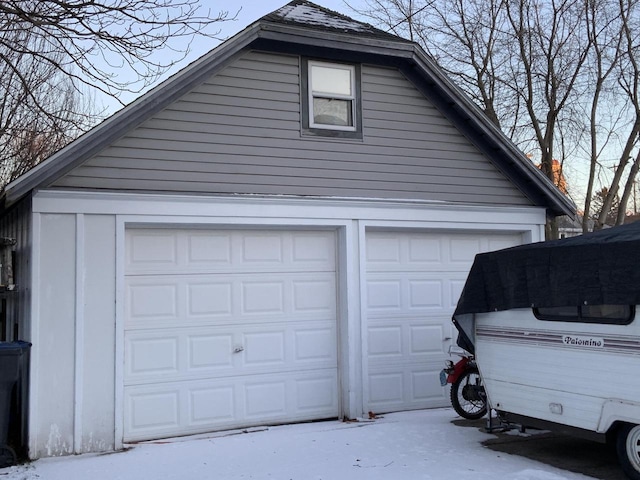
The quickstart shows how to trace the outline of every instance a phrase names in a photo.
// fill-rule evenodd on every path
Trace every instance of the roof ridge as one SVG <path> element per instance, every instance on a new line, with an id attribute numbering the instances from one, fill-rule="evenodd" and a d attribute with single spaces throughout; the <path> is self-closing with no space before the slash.
<path id="1" fill-rule="evenodd" d="M 292 0 L 292 1 L 268 14 L 262 17 L 258 22 L 264 21 L 291 25 L 296 24 L 332 31 L 340 31 L 365 36 L 370 36 L 409 43 L 406 39 L 380 29 L 368 23 L 354 19 L 344 14 L 340 13 L 307 0 Z"/>

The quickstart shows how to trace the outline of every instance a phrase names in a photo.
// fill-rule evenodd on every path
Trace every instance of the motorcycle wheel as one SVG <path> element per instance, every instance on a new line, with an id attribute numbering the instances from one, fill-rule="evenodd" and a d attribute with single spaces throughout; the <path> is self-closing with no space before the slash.
<path id="1" fill-rule="evenodd" d="M 478 369 L 476 368 L 469 368 L 452 384 L 450 392 L 450 397 L 453 408 L 459 415 L 467 419 L 474 420 L 482 418 L 487 412 L 486 400 L 479 398 L 471 398 L 465 391 L 465 387 L 470 387 L 474 386 L 481 387 L 482 384 Z"/>
<path id="2" fill-rule="evenodd" d="M 616 443 L 618 460 L 622 469 L 630 480 L 640 480 L 640 425 L 636 425 L 626 424 L 619 429 Z"/>

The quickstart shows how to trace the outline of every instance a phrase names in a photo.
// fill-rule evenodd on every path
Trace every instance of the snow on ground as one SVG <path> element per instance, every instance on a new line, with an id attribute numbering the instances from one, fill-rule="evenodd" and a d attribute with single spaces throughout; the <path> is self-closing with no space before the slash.
<path id="1" fill-rule="evenodd" d="M 118 453 L 42 459 L 28 465 L 0 469 L 0 479 L 17 480 L 137 480 L 149 479 L 228 480 L 243 479 L 298 480 L 448 480 L 493 480 L 498 479 L 521 480 L 583 480 L 589 477 L 561 470 L 521 457 L 492 451 L 480 443 L 493 436 L 473 427 L 457 426 L 450 422 L 457 417 L 451 408 L 389 414 L 375 420 L 349 423 L 333 421 L 248 429 L 249 434 L 238 431 L 133 445 L 130 450 Z"/>

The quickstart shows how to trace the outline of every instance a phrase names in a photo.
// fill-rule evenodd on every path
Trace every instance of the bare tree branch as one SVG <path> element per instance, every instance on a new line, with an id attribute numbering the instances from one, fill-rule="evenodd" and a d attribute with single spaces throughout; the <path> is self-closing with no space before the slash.
<path id="1" fill-rule="evenodd" d="M 158 80 L 159 76 L 185 58 L 195 37 L 217 38 L 220 30 L 211 30 L 221 22 L 236 18 L 225 11 L 215 13 L 202 7 L 200 0 L 0 0 L 0 183 L 10 181 L 50 155 L 93 125 L 101 116 L 94 106 L 93 97 L 97 93 L 109 96 L 122 103 L 123 93 L 138 93 Z"/>

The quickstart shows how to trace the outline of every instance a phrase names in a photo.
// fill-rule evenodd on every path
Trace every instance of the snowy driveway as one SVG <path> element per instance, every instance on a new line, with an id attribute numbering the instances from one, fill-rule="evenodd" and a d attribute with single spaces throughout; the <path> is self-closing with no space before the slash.
<path id="1" fill-rule="evenodd" d="M 104 455 L 88 455 L 39 460 L 30 465 L 0 469 L 0 479 L 15 480 L 124 480 L 162 479 L 215 480 L 240 479 L 311 480 L 411 480 L 415 479 L 452 480 L 472 479 L 477 480 L 501 479 L 518 480 L 572 480 L 593 478 L 563 470 L 523 457 L 489 449 L 481 442 L 497 438 L 472 426 L 454 425 L 455 413 L 450 408 L 389 414 L 375 420 L 352 423 L 334 421 L 251 429 L 244 433 L 238 431 L 152 443 L 136 444 L 127 452 Z"/>

